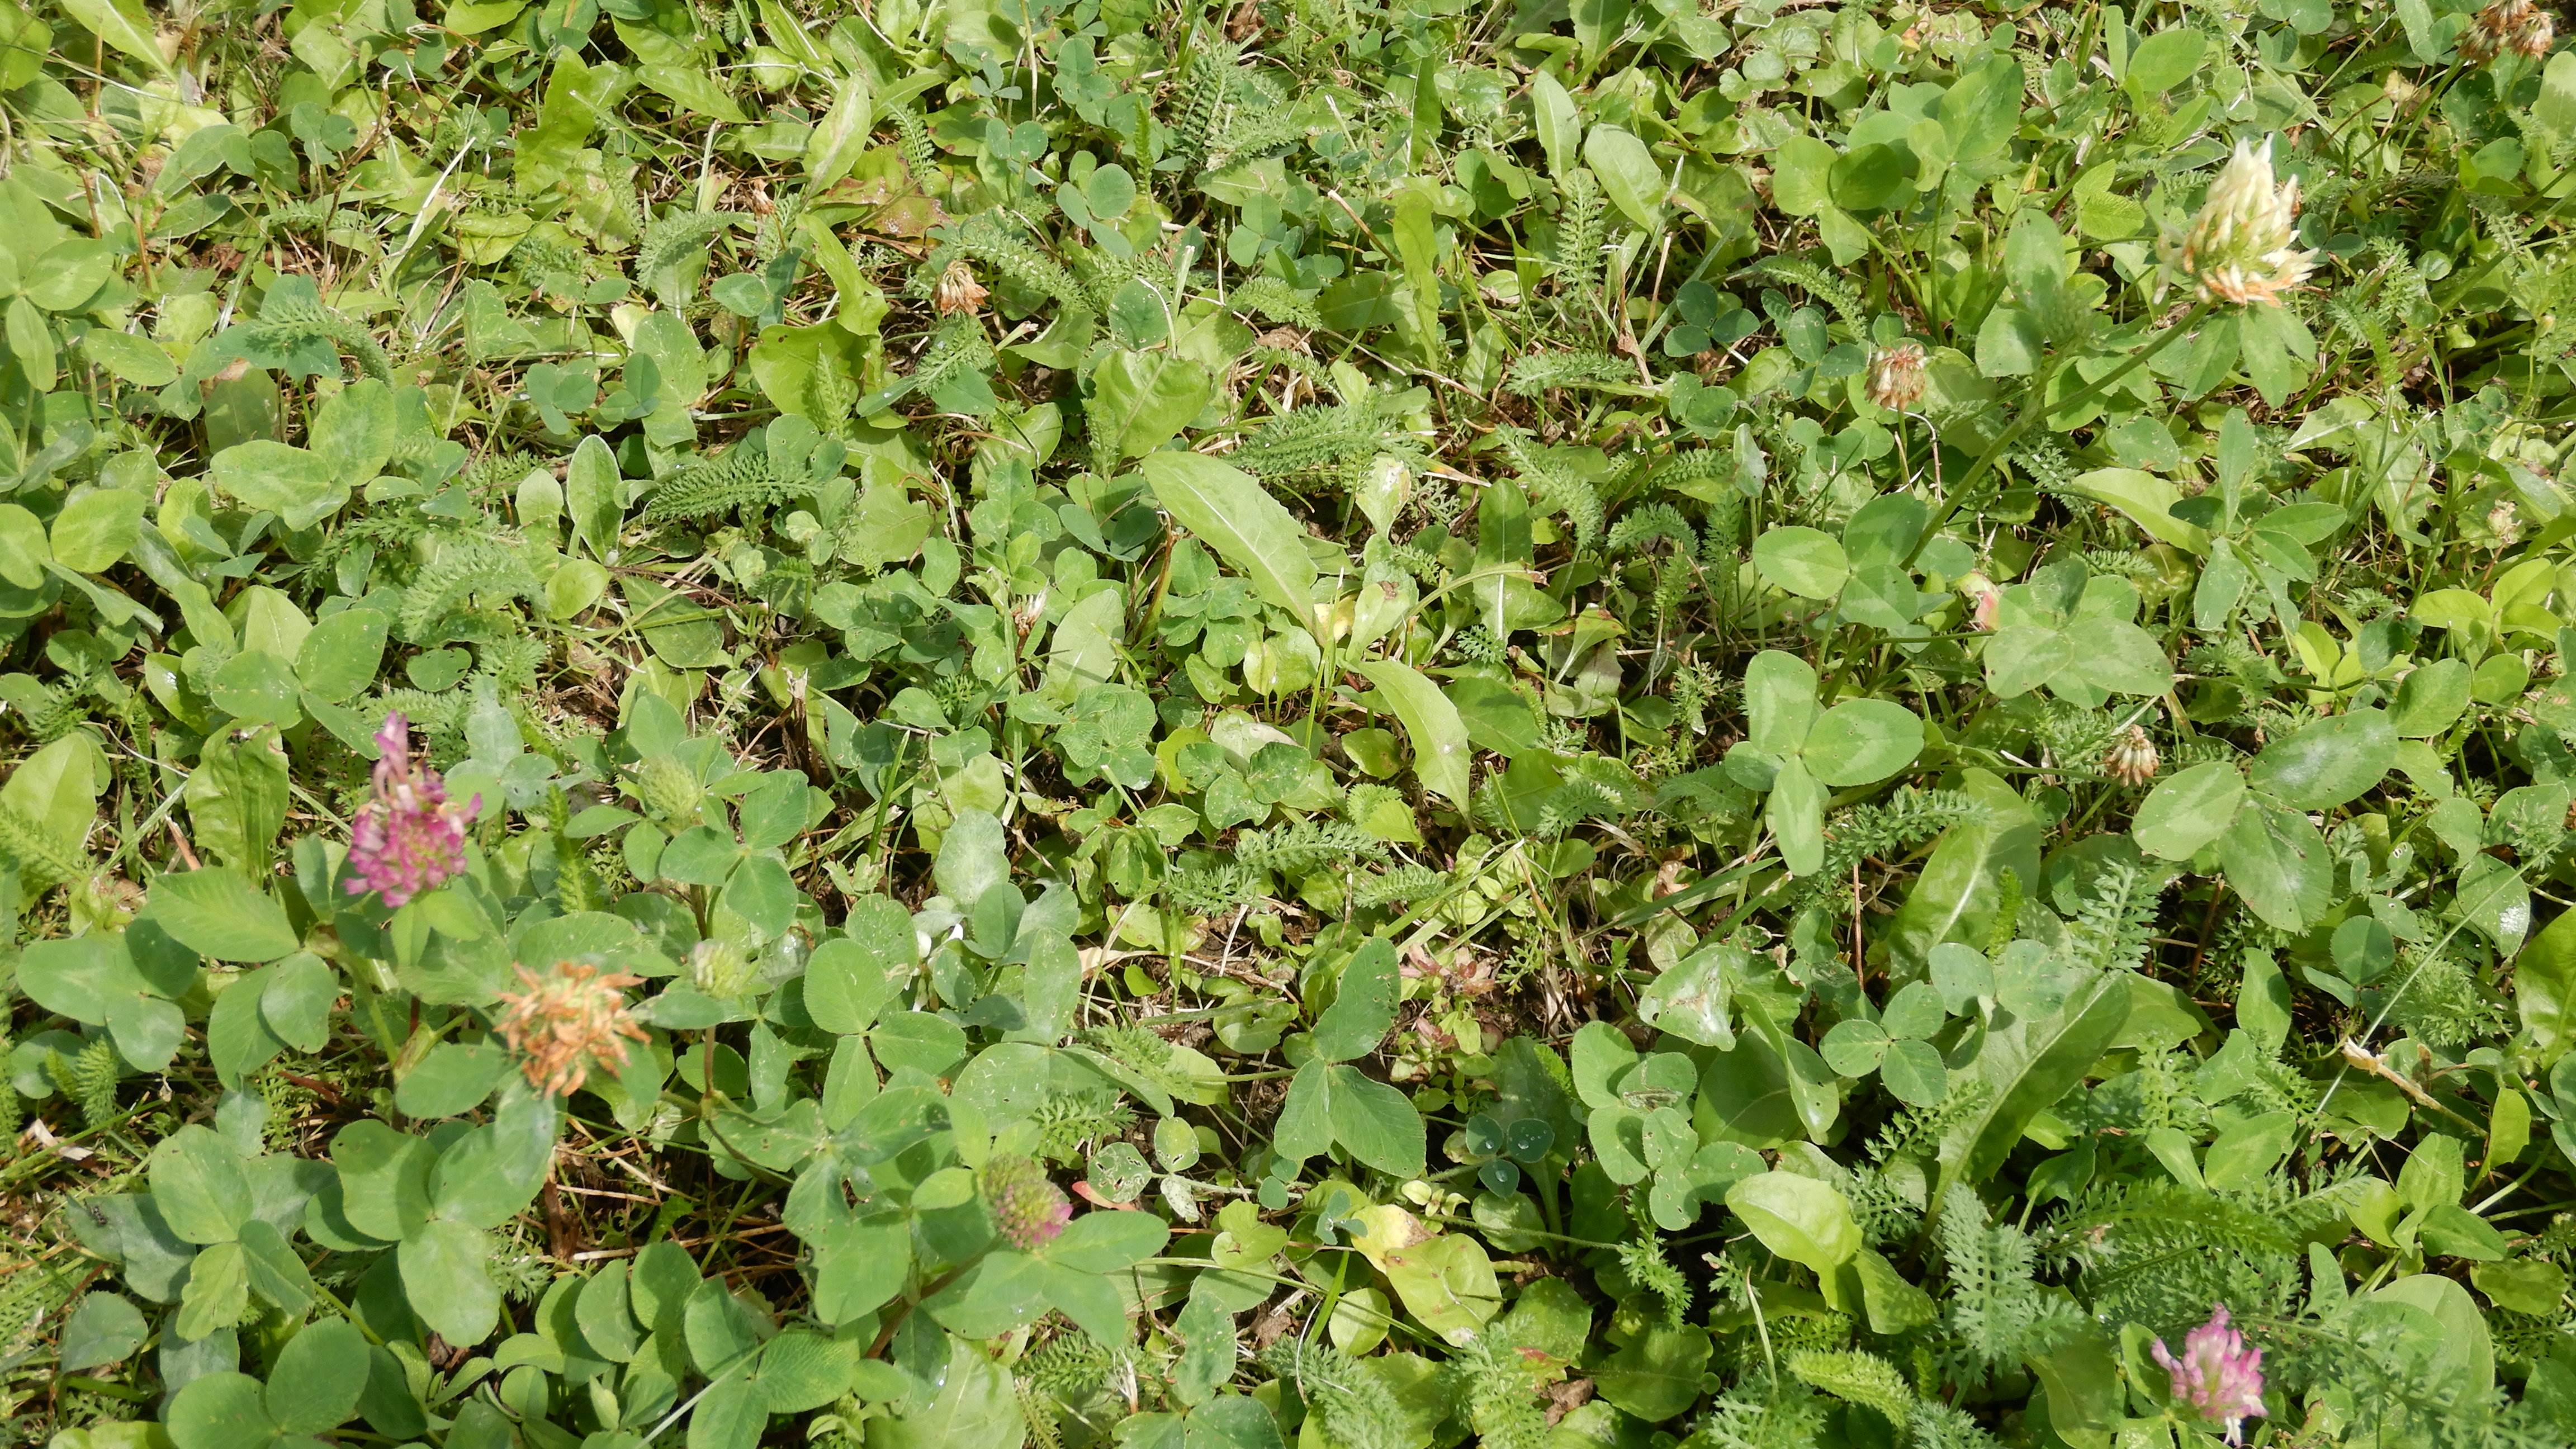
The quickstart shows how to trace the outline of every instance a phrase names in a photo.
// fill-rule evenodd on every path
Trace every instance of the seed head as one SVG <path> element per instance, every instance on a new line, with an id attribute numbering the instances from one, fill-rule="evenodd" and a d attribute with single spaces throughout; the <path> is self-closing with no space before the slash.
<path id="1" fill-rule="evenodd" d="M 961 260 L 950 262 L 934 288 L 934 306 L 942 316 L 978 312 L 989 297 L 988 289 L 981 285 L 965 262 Z"/>
<path id="2" fill-rule="evenodd" d="M 2132 724 L 2110 747 L 2102 762 L 2105 773 L 2120 783 L 2132 787 L 2143 786 L 2154 779 L 2160 766 L 2159 755 L 2145 729 Z"/>
<path id="3" fill-rule="evenodd" d="M 2493 0 L 2475 15 L 2471 26 L 2461 35 L 2458 46 L 2462 58 L 2473 63 L 2490 63 L 2509 51 L 2535 60 L 2547 56 L 2554 38 L 2554 25 L 2547 12 L 2531 0 Z"/>
<path id="4" fill-rule="evenodd" d="M 2209 1322 L 2188 1332 L 2183 1354 L 2177 1360 L 2159 1337 L 2151 1347 L 2152 1356 L 2170 1375 L 2172 1397 L 2196 1411 L 2204 1421 L 2223 1423 L 2229 1444 L 2242 1444 L 2241 1424 L 2245 1418 L 2265 1415 L 2260 1349 L 2248 1349 L 2240 1333 L 2231 1327 L 2228 1309 L 2215 1305 Z"/>
<path id="5" fill-rule="evenodd" d="M 2299 205 L 2296 179 L 2275 184 L 2270 140 L 2258 151 L 2239 140 L 2232 158 L 2211 186 L 2200 209 L 2180 241 L 2166 243 L 2166 262 L 2195 283 L 2203 300 L 2278 306 L 2282 294 L 2302 284 L 2313 270 L 2315 252 L 2295 249 L 2294 227 Z"/>
<path id="6" fill-rule="evenodd" d="M 1003 1236 L 1022 1250 L 1032 1250 L 1058 1237 L 1073 1214 L 1071 1201 L 1035 1160 L 1023 1156 L 1001 1155 L 989 1159 L 979 1176 L 979 1188 Z"/>
<path id="7" fill-rule="evenodd" d="M 1911 340 L 1874 351 L 1869 361 L 1866 388 L 1870 401 L 1878 406 L 1900 412 L 1907 411 L 1920 401 L 1926 390 L 1925 369 L 1927 354 L 1920 344 Z"/>
<path id="8" fill-rule="evenodd" d="M 377 891 L 388 906 L 400 907 L 460 873 L 464 867 L 464 828 L 479 811 L 480 797 L 462 806 L 447 801 L 439 774 L 415 763 L 408 750 L 408 723 L 403 713 L 390 713 L 376 739 L 380 752 L 373 774 L 374 794 L 353 819 L 347 889 L 353 896 Z"/>
<path id="9" fill-rule="evenodd" d="M 627 1009 L 623 989 L 641 983 L 642 978 L 624 973 L 601 973 L 596 966 L 575 962 L 558 962 L 542 975 L 522 965 L 516 969 L 524 991 L 502 994 L 495 1027 L 505 1044 L 519 1059 L 529 1085 L 549 1094 L 567 1096 L 582 1086 L 593 1063 L 613 1071 L 626 1063 L 626 1040 L 645 1041 L 648 1035 Z"/>

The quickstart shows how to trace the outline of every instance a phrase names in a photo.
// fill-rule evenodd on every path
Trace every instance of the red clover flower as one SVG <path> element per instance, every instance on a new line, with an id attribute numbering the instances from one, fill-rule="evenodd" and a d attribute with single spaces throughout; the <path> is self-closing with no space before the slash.
<path id="1" fill-rule="evenodd" d="M 2248 1348 L 2241 1334 L 2230 1326 L 2230 1313 L 2224 1305 L 2215 1305 L 2210 1320 L 2186 1335 L 2184 1352 L 2178 1360 L 2159 1337 L 2151 1348 L 2152 1357 L 2170 1373 L 2173 1398 L 2197 1411 L 2204 1420 L 2223 1423 L 2229 1444 L 2242 1444 L 2242 1420 L 2264 1414 L 2261 1350 Z"/>
<path id="2" fill-rule="evenodd" d="M 392 712 L 376 737 L 381 752 L 373 773 L 375 796 L 360 808 L 353 822 L 347 888 L 352 895 L 379 892 L 388 906 L 398 908 L 460 873 L 464 867 L 465 827 L 479 811 L 480 796 L 462 807 L 447 800 L 439 774 L 412 760 L 405 715 Z"/>
<path id="3" fill-rule="evenodd" d="M 1040 1164 L 1026 1157 L 999 1154 L 988 1161 L 980 1175 L 979 1187 L 1003 1236 L 1021 1250 L 1033 1250 L 1060 1236 L 1072 1214 L 1071 1200 L 1054 1184 Z"/>

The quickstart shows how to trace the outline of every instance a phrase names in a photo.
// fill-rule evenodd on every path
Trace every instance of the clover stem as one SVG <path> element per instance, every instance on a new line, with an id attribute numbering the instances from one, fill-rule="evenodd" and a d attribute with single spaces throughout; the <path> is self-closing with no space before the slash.
<path id="1" fill-rule="evenodd" d="M 1997 437 L 1956 482 L 1944 489 L 1942 505 L 1906 557 L 1905 564 L 1910 568 L 1925 545 L 1940 532 L 1983 476 L 1995 466 L 2007 449 L 2051 411 L 2047 399 L 2048 385 L 2072 360 L 2064 360 L 2032 389 L 2031 399 L 2018 418 Z M 2195 303 L 2189 312 L 2105 376 L 2081 389 L 2058 406 L 2060 410 L 2072 409 L 2103 394 L 2174 341 L 2190 332 L 2213 309 L 2214 303 L 2205 300 Z"/>

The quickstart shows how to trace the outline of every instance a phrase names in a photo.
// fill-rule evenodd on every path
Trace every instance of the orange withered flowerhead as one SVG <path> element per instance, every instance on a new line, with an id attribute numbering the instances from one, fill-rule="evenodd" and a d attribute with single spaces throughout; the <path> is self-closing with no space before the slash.
<path id="1" fill-rule="evenodd" d="M 628 1009 L 623 989 L 641 983 L 643 978 L 622 972 L 601 973 L 594 965 L 559 961 L 542 975 L 522 965 L 516 969 L 525 991 L 500 995 L 501 1014 L 494 1024 L 504 1043 L 518 1057 L 529 1085 L 551 1095 L 567 1096 L 582 1087 L 593 1064 L 612 1071 L 622 1068 L 627 1058 L 626 1040 L 645 1041 L 648 1035 Z"/>

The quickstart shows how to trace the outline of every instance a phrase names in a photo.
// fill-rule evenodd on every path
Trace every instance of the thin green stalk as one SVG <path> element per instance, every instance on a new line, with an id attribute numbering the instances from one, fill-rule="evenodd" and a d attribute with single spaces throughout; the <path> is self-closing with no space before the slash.
<path id="1" fill-rule="evenodd" d="M 1929 541 L 1937 536 L 1984 475 L 1994 467 L 2008 449 L 2052 410 L 2047 399 L 2048 384 L 2076 359 L 2066 357 L 2037 384 L 2021 414 L 1944 493 L 1942 505 L 1904 560 L 1909 568 Z M 2188 332 L 2214 309 L 2214 302 L 2198 301 L 2188 313 L 2112 371 L 2057 405 L 2058 410 L 2072 409 L 2103 394 Z"/>

